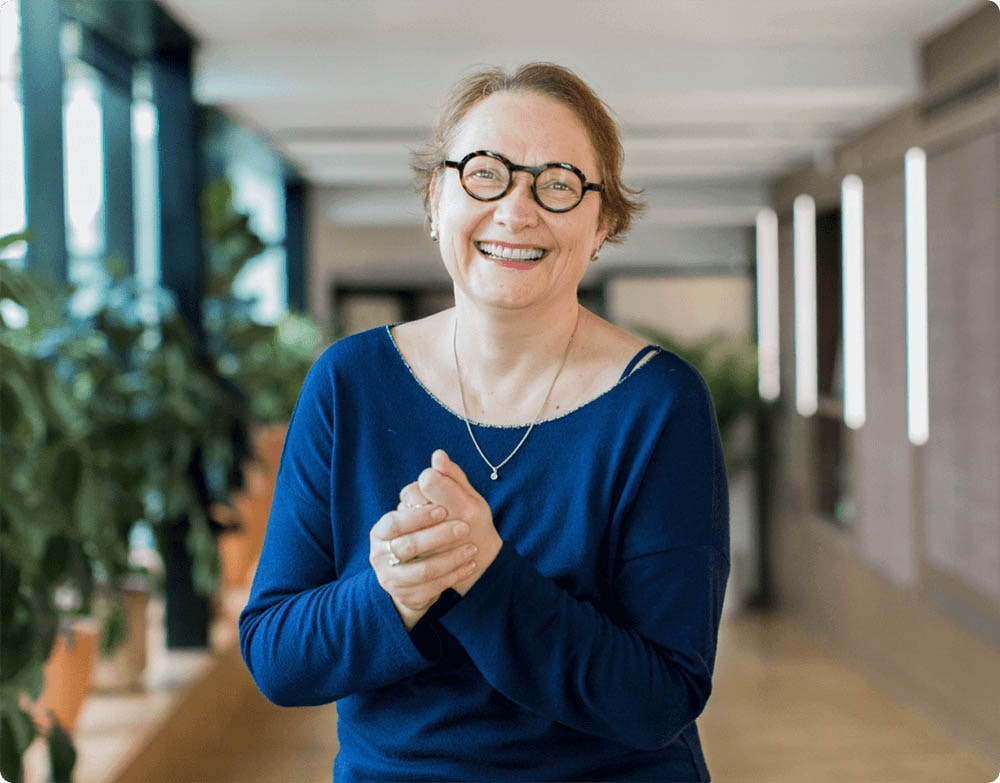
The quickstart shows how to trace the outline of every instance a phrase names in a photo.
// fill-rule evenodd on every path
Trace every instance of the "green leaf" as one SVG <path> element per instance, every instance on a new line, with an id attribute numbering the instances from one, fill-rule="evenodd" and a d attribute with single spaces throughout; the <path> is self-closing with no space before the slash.
<path id="1" fill-rule="evenodd" d="M 74 543 L 66 533 L 59 533 L 48 539 L 41 562 L 41 572 L 43 577 L 48 583 L 55 584 L 63 578 L 68 568 Z"/>
<path id="2" fill-rule="evenodd" d="M 67 444 L 55 452 L 50 463 L 51 473 L 45 477 L 48 481 L 48 490 L 63 508 L 72 509 L 75 505 L 80 491 L 83 468 L 83 459 L 81 453 L 76 449 Z"/>
<path id="3" fill-rule="evenodd" d="M 0 236 L 0 251 L 2 251 L 14 243 L 21 241 L 30 241 L 30 230 L 16 233 Z"/>
<path id="4" fill-rule="evenodd" d="M 72 783 L 72 772 L 77 760 L 77 752 L 73 745 L 72 740 L 57 720 L 54 720 L 47 738 L 50 762 L 52 783 Z"/>
<path id="5" fill-rule="evenodd" d="M 8 433 L 23 449 L 27 450 L 44 439 L 47 429 L 43 406 L 39 404 L 37 387 L 23 363 L 14 358 L 11 352 L 4 351 L 0 356 L 3 360 L 4 374 L 0 384 L 0 424 L 4 433 Z"/>
<path id="6" fill-rule="evenodd" d="M 24 682 L 28 675 L 32 662 L 39 654 L 35 629 L 28 614 L 21 612 L 19 616 L 4 623 L 2 645 L 2 668 L 0 668 L 0 683 L 5 685 L 16 682 Z M 41 669 L 40 665 L 36 668 Z"/>
<path id="7" fill-rule="evenodd" d="M 23 780 L 22 757 L 35 736 L 35 726 L 31 717 L 22 711 L 14 704 L 5 703 L 0 711 L 0 774 L 11 783 L 19 783 Z"/>
<path id="8" fill-rule="evenodd" d="M 191 525 L 187 535 L 186 545 L 192 560 L 192 578 L 195 589 L 201 595 L 210 595 L 218 583 L 219 573 L 219 567 L 217 543 L 203 515 L 192 513 L 191 518 Z"/>
<path id="9" fill-rule="evenodd" d="M 116 591 L 114 595 L 109 598 L 107 606 L 107 614 L 104 619 L 103 624 L 101 646 L 101 655 L 106 657 L 111 655 L 124 639 L 127 631 L 128 619 L 122 596 Z"/>

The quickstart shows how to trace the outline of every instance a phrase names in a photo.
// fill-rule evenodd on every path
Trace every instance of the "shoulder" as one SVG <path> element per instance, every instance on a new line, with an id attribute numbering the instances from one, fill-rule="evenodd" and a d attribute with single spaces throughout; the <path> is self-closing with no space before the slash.
<path id="1" fill-rule="evenodd" d="M 648 375 L 650 382 L 657 386 L 666 399 L 670 400 L 674 407 L 681 405 L 704 409 L 714 414 L 714 406 L 709 388 L 702 374 L 694 365 L 674 352 L 662 347 L 648 363 Z"/>
<path id="2" fill-rule="evenodd" d="M 326 397 L 332 388 L 347 384 L 367 383 L 369 379 L 378 379 L 390 368 L 395 351 L 387 326 L 382 326 L 338 339 L 328 346 L 317 358 L 310 369 L 303 385 L 303 394 Z"/>
<path id="3" fill-rule="evenodd" d="M 586 352 L 590 360 L 591 370 L 616 384 L 628 378 L 636 379 L 635 386 L 649 390 L 654 389 L 658 397 L 666 390 L 674 390 L 681 394 L 707 392 L 707 388 L 698 370 L 681 356 L 647 339 L 629 332 L 591 313 L 587 313 L 589 322 Z"/>
<path id="4" fill-rule="evenodd" d="M 667 388 L 674 389 L 682 393 L 707 393 L 707 386 L 699 370 L 688 361 L 677 354 L 663 347 L 655 346 L 656 350 L 647 362 L 640 369 L 648 370 L 647 375 L 657 383 Z"/>
<path id="5" fill-rule="evenodd" d="M 314 370 L 335 370 L 341 367 L 351 367 L 361 363 L 383 361 L 394 352 L 388 326 L 381 326 L 337 339 L 322 352 L 314 364 Z"/>

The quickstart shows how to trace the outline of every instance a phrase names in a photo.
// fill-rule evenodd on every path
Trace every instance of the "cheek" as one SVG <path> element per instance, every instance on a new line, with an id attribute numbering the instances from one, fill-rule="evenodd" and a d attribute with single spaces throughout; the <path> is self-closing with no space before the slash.
<path id="1" fill-rule="evenodd" d="M 439 231 L 443 229 L 451 234 L 453 239 L 460 240 L 465 237 L 455 235 L 464 235 L 473 231 L 488 215 L 488 210 L 476 202 L 470 203 L 471 199 L 462 191 L 456 193 L 452 190 L 446 189 L 442 193 L 435 211 Z"/>

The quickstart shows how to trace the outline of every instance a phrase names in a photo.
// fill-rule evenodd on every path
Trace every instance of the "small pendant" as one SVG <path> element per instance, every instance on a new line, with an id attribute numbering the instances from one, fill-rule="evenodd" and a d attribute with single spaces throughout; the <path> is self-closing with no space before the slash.
<path id="1" fill-rule="evenodd" d="M 490 476 L 491 480 L 495 480 L 494 481 L 498 480 L 498 474 L 496 470 L 493 470 L 493 471 Z"/>

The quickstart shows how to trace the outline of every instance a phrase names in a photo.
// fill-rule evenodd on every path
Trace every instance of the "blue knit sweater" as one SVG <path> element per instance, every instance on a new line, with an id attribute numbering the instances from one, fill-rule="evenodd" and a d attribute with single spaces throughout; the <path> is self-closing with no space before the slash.
<path id="1" fill-rule="evenodd" d="M 239 629 L 243 655 L 262 693 L 286 707 L 337 702 L 340 751 L 334 766 L 335 781 L 450 780 L 709 780 L 695 725 L 709 695 L 728 566 L 728 499 L 723 457 L 708 391 L 695 370 L 664 350 L 598 398 L 555 419 L 541 421 L 496 482 L 469 440 L 463 420 L 431 395 L 410 371 L 385 327 L 338 341 L 317 361 L 305 383 L 288 432 L 263 552 Z M 498 557 L 463 598 L 448 590 L 409 634 L 368 562 L 370 527 L 398 502 L 398 491 L 426 468 L 435 449 L 444 448 L 489 503 L 504 544 Z M 476 426 L 476 437 L 494 464 L 512 450 L 524 428 Z"/>

